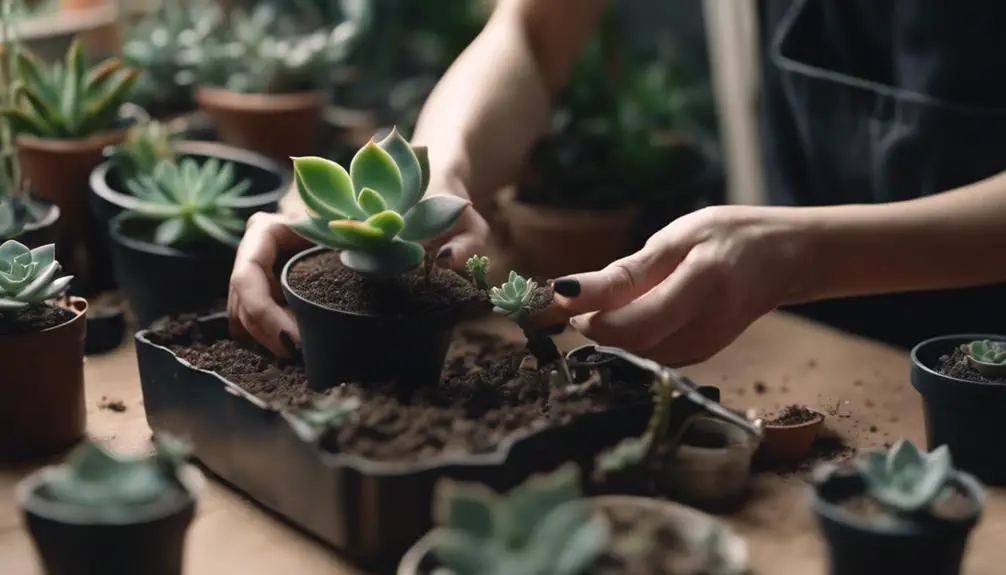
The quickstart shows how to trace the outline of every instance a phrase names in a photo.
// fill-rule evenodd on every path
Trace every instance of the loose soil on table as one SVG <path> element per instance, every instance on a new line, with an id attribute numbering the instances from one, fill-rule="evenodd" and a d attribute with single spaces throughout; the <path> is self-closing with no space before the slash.
<path id="1" fill-rule="evenodd" d="M 946 376 L 970 381 L 986 383 L 1006 383 L 1006 376 L 989 377 L 981 373 L 970 365 L 967 359 L 967 353 L 961 347 L 957 347 L 951 354 L 940 356 L 938 364 L 937 371 L 941 374 Z"/>
<path id="2" fill-rule="evenodd" d="M 703 575 L 710 573 L 706 558 L 685 542 L 671 527 L 662 515 L 650 510 L 633 507 L 618 508 L 613 507 L 602 510 L 612 526 L 612 541 L 608 550 L 585 571 L 586 575 L 660 575 L 664 574 L 685 575 Z M 649 534 L 651 544 L 639 547 Z"/>
<path id="3" fill-rule="evenodd" d="M 649 390 L 645 386 L 607 385 L 555 390 L 549 384 L 549 368 L 521 370 L 520 365 L 527 353 L 521 344 L 511 344 L 492 334 L 461 330 L 447 362 L 441 385 L 417 390 L 409 396 L 392 384 L 345 384 L 326 392 L 334 398 L 358 397 L 361 405 L 354 420 L 324 438 L 323 447 L 333 452 L 353 454 L 375 460 L 413 462 L 439 455 L 493 452 L 505 438 L 517 432 L 566 423 L 581 415 L 626 405 L 650 402 Z M 277 409 L 297 410 L 319 396 L 308 389 L 302 364 L 277 359 L 260 347 L 203 333 L 195 320 L 180 318 L 148 336 L 155 343 L 168 347 L 181 358 L 202 369 L 214 371 Z"/>
<path id="4" fill-rule="evenodd" d="M 907 520 L 894 515 L 876 500 L 865 494 L 859 494 L 838 502 L 841 508 L 852 515 L 869 522 L 881 524 L 890 524 Z M 936 502 L 933 508 L 933 514 L 936 518 L 952 520 L 966 517 L 974 511 L 974 504 L 963 491 L 955 486 L 950 489 L 949 495 L 941 496 Z"/>
<path id="5" fill-rule="evenodd" d="M 792 464 L 788 464 L 772 461 L 767 461 L 762 458 L 755 458 L 752 464 L 752 472 L 768 472 L 786 475 L 798 473 L 803 474 L 811 471 L 817 464 L 827 462 L 842 462 L 850 459 L 857 453 L 856 448 L 846 443 L 844 439 L 834 431 L 824 427 L 812 443 L 810 454 L 802 461 Z"/>
<path id="6" fill-rule="evenodd" d="M 423 271 L 419 270 L 391 279 L 375 279 L 364 276 L 346 268 L 339 262 L 339 254 L 334 251 L 326 251 L 303 259 L 291 266 L 288 276 L 289 287 L 301 297 L 320 305 L 351 313 L 394 316 L 415 314 L 434 313 L 484 297 L 471 282 L 452 270 L 435 267 L 427 285 Z"/>
<path id="7" fill-rule="evenodd" d="M 765 421 L 765 425 L 778 426 L 793 426 L 798 425 L 812 421 L 819 416 L 818 414 L 804 406 L 794 404 L 786 407 L 783 411 L 771 418 Z"/>
<path id="8" fill-rule="evenodd" d="M 74 319 L 76 315 L 72 310 L 46 304 L 37 306 L 31 306 L 22 310 L 0 314 L 0 336 L 7 336 L 40 331 L 56 327 Z"/>

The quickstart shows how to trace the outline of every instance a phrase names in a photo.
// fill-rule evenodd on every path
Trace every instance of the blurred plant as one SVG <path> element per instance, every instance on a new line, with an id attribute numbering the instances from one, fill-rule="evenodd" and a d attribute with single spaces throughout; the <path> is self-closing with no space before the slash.
<path id="1" fill-rule="evenodd" d="M 163 161 L 176 162 L 176 156 L 174 146 L 175 142 L 180 138 L 180 134 L 171 130 L 167 125 L 160 122 L 151 120 L 146 122 L 139 123 L 131 127 L 126 140 L 113 148 L 111 159 L 124 179 L 132 179 L 142 175 L 151 175 L 159 163 Z"/>
<path id="2" fill-rule="evenodd" d="M 466 262 L 466 270 L 471 277 L 476 288 L 484 291 L 489 289 L 486 277 L 487 272 L 489 268 L 489 258 L 485 256 L 472 255 Z"/>
<path id="3" fill-rule="evenodd" d="M 611 449 L 601 453 L 596 459 L 596 472 L 600 478 L 643 466 L 656 455 L 656 448 L 666 439 L 670 425 L 670 417 L 671 405 L 676 395 L 674 386 L 667 374 L 661 373 L 655 377 L 652 387 L 653 408 L 646 430 L 641 436 L 624 439 Z"/>
<path id="4" fill-rule="evenodd" d="M 229 14 L 225 23 L 200 46 L 191 48 L 185 58 L 200 62 L 198 73 L 200 83 L 246 93 L 278 94 L 327 89 L 334 70 L 348 58 L 358 38 L 369 26 L 372 8 L 370 0 L 341 0 L 344 20 L 333 26 L 319 28 L 311 12 L 294 15 L 270 3 L 257 4 L 251 11 L 239 7 Z"/>
<path id="5" fill-rule="evenodd" d="M 862 469 L 869 495 L 882 505 L 899 514 L 913 514 L 928 511 L 936 499 L 943 494 L 956 474 L 949 449 L 944 445 L 927 454 L 921 451 L 909 440 L 901 439 L 887 451 L 874 451 L 868 452 Z"/>
<path id="6" fill-rule="evenodd" d="M 298 412 L 289 418 L 294 431 L 304 440 L 308 442 L 313 442 L 320 438 L 326 431 L 339 428 L 357 417 L 360 402 L 358 398 L 353 397 L 339 400 L 331 398 L 313 401 L 310 406 Z"/>
<path id="7" fill-rule="evenodd" d="M 532 279 L 524 278 L 515 271 L 511 271 L 506 282 L 498 287 L 492 287 L 490 291 L 490 301 L 494 307 L 493 311 L 505 315 L 518 323 L 523 320 L 529 312 L 528 308 L 536 293 L 537 283 Z"/>

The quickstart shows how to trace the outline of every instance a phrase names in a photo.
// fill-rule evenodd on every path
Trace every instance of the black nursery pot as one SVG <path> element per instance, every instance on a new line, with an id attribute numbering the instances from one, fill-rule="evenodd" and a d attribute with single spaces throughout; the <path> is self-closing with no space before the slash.
<path id="1" fill-rule="evenodd" d="M 932 338 L 917 345 L 911 352 L 911 383 L 922 396 L 928 447 L 930 451 L 943 444 L 948 446 L 956 466 L 974 475 L 988 486 L 1006 486 L 1006 459 L 999 457 L 989 457 L 988 453 L 1000 453 L 1006 450 L 1006 429 L 1001 422 L 1001 417 L 1006 409 L 1006 385 L 1002 384 L 969 381 L 940 374 L 937 370 L 940 357 L 952 353 L 955 348 L 970 341 L 983 339 L 1004 340 L 1006 336 L 983 334 L 961 334 Z"/>
<path id="2" fill-rule="evenodd" d="M 159 318 L 183 313 L 209 311 L 227 296 L 230 276 L 236 252 L 233 248 L 219 243 L 206 243 L 183 250 L 159 245 L 147 240 L 152 232 L 151 223 L 123 213 L 113 219 L 108 226 L 116 278 L 122 292 L 129 304 L 139 327 L 146 327 Z"/>
<path id="3" fill-rule="evenodd" d="M 299 253 L 287 262 L 281 273 L 282 291 L 297 321 L 308 384 L 313 390 L 325 390 L 345 382 L 363 383 L 394 380 L 411 387 L 436 385 L 439 381 L 452 336 L 454 326 L 462 319 L 464 308 L 462 304 L 439 313 L 401 317 L 366 315 L 342 311 L 312 302 L 293 291 L 288 282 L 289 270 L 299 261 L 317 255 L 329 248 L 315 247 Z"/>
<path id="4" fill-rule="evenodd" d="M 865 493 L 866 487 L 863 477 L 854 470 L 835 465 L 820 469 L 821 474 L 811 486 L 811 504 L 828 543 L 829 575 L 885 575 L 900 574 L 925 575 L 958 575 L 970 533 L 979 520 L 984 501 L 984 491 L 974 477 L 962 472 L 956 480 L 958 486 L 975 504 L 973 514 L 957 520 L 933 519 L 925 521 L 896 520 L 884 523 L 870 523 L 843 510 L 839 505 L 844 499 Z"/>
<path id="5" fill-rule="evenodd" d="M 116 522 L 88 521 L 78 517 L 62 505 L 48 500 L 39 493 L 45 478 L 45 469 L 31 476 L 18 486 L 18 497 L 24 519 L 47 575 L 143 574 L 148 575 L 182 575 L 186 534 L 195 514 L 195 491 L 151 504 L 137 520 Z M 182 472 L 194 490 L 201 489 L 204 482 L 202 475 L 191 465 Z"/>
<path id="6" fill-rule="evenodd" d="M 26 201 L 31 204 L 35 214 L 34 218 L 30 217 L 22 232 L 14 239 L 32 249 L 48 244 L 57 243 L 59 239 L 59 231 L 60 209 L 56 204 L 42 197 L 29 194 Z M 14 208 L 19 211 L 24 212 L 28 209 L 22 204 Z M 29 214 L 17 214 L 24 217 Z"/>

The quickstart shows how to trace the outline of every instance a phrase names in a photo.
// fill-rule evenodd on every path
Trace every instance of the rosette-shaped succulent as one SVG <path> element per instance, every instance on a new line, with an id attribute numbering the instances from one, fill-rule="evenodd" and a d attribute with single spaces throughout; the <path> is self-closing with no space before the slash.
<path id="1" fill-rule="evenodd" d="M 423 198 L 429 182 L 428 156 L 425 148 L 412 146 L 393 128 L 389 135 L 380 141 L 373 139 L 354 155 L 348 171 L 338 163 L 319 157 L 293 158 L 297 192 L 309 210 L 309 215 L 289 226 L 298 234 L 314 243 L 341 251 L 340 259 L 345 266 L 361 274 L 391 278 L 415 269 L 424 261 L 425 249 L 419 242 L 437 237 L 450 229 L 470 202 L 454 196 L 439 195 Z"/>
<path id="2" fill-rule="evenodd" d="M 522 277 L 515 271 L 511 271 L 507 281 L 502 286 L 490 288 L 490 301 L 494 307 L 494 311 L 505 315 L 517 321 L 523 315 L 533 296 L 537 285 L 534 280 Z"/>
<path id="3" fill-rule="evenodd" d="M 478 289 L 483 290 L 488 289 L 486 275 L 489 268 L 489 258 L 486 256 L 472 255 L 466 262 L 466 269 Z"/>
<path id="4" fill-rule="evenodd" d="M 942 446 L 928 454 L 920 451 L 911 441 L 902 439 L 888 451 L 872 451 L 867 454 L 864 476 L 870 495 L 882 504 L 898 512 L 911 514 L 927 509 L 944 490 L 955 474 L 951 456 L 947 446 Z"/>
<path id="5" fill-rule="evenodd" d="M 1006 364 L 1006 344 L 1000 342 L 988 340 L 976 340 L 967 344 L 966 349 L 968 355 L 974 360 L 983 364 L 992 364 L 999 365 Z"/>
<path id="6" fill-rule="evenodd" d="M 50 244 L 31 249 L 13 239 L 0 244 L 0 313 L 20 310 L 60 296 L 67 288 L 73 276 L 56 277 L 62 266 L 55 260 L 55 245 Z"/>

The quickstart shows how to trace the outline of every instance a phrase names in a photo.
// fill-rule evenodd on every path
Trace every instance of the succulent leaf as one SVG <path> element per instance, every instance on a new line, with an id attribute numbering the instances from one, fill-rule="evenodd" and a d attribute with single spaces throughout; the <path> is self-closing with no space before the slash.
<path id="1" fill-rule="evenodd" d="M 386 238 L 394 238 L 401 231 L 405 224 L 403 218 L 396 212 L 392 210 L 385 210 L 368 218 L 365 223 L 371 227 L 381 230 Z"/>
<path id="2" fill-rule="evenodd" d="M 374 142 L 370 141 L 355 154 L 351 162 L 349 172 L 355 189 L 360 190 L 368 187 L 378 192 L 382 197 L 386 204 L 393 207 L 400 204 L 403 193 L 403 176 L 393 157 Z"/>
<path id="3" fill-rule="evenodd" d="M 128 184 L 130 180 L 142 175 L 151 175 L 162 160 L 177 161 L 173 145 L 180 135 L 173 132 L 164 124 L 154 121 L 136 125 L 130 129 L 126 140 L 113 149 L 112 160 Z"/>
<path id="4" fill-rule="evenodd" d="M 389 198 L 388 203 L 391 208 L 403 213 L 409 211 L 422 197 L 424 190 L 422 185 L 424 174 L 422 166 L 412 147 L 401 135 L 396 128 L 393 128 L 387 137 L 380 141 L 378 145 L 391 156 L 399 171 L 402 182 L 402 190 L 399 198 Z"/>
<path id="5" fill-rule="evenodd" d="M 363 210 L 357 205 L 353 182 L 348 172 L 338 163 L 319 157 L 302 157 L 293 159 L 296 182 L 299 195 L 307 206 L 320 216 L 331 220 L 335 219 L 352 218 L 361 219 L 366 217 Z"/>
<path id="6" fill-rule="evenodd" d="M 989 340 L 976 340 L 967 344 L 966 349 L 969 356 L 973 359 L 981 363 L 988 364 L 1001 365 L 1006 364 L 1006 343 Z"/>
<path id="7" fill-rule="evenodd" d="M 0 298 L 3 309 L 8 311 L 22 309 L 59 296 L 66 288 L 73 276 L 56 277 L 61 268 L 54 256 L 54 248 L 52 244 L 41 246 L 32 250 L 12 239 L 0 244 Z"/>
<path id="8" fill-rule="evenodd" d="M 472 255 L 466 262 L 465 266 L 467 271 L 471 277 L 476 287 L 481 290 L 488 290 L 488 285 L 486 275 L 489 268 L 489 258 L 485 256 Z"/>
<path id="9" fill-rule="evenodd" d="M 908 514 L 921 512 L 928 509 L 936 498 L 944 491 L 948 483 L 954 477 L 955 472 L 949 450 L 944 445 L 928 454 L 921 452 L 912 442 L 902 439 L 887 452 L 877 451 L 867 453 L 864 469 L 864 475 L 870 495 L 880 503 L 900 513 Z"/>
<path id="10" fill-rule="evenodd" d="M 377 192 L 370 188 L 364 188 L 360 193 L 357 199 L 359 205 L 365 213 L 371 216 L 389 209 L 385 201 Z"/>
<path id="11" fill-rule="evenodd" d="M 362 274 L 377 277 L 391 277 L 400 275 L 417 268 L 423 261 L 425 254 L 424 248 L 417 243 L 405 242 L 396 238 L 384 248 L 375 251 L 355 250 L 345 250 L 340 255 L 340 261 L 347 267 Z"/>
<path id="12" fill-rule="evenodd" d="M 361 222 L 354 220 L 336 220 L 328 223 L 330 230 L 334 233 L 347 238 L 352 246 L 356 246 L 356 249 L 375 250 L 381 250 L 391 241 L 382 229 L 371 225 L 367 222 Z"/>
<path id="13" fill-rule="evenodd" d="M 439 195 L 426 198 L 416 204 L 405 216 L 405 226 L 398 235 L 404 240 L 409 241 L 417 241 L 436 237 L 446 232 L 455 225 L 465 208 L 469 206 L 470 202 L 456 196 Z"/>

